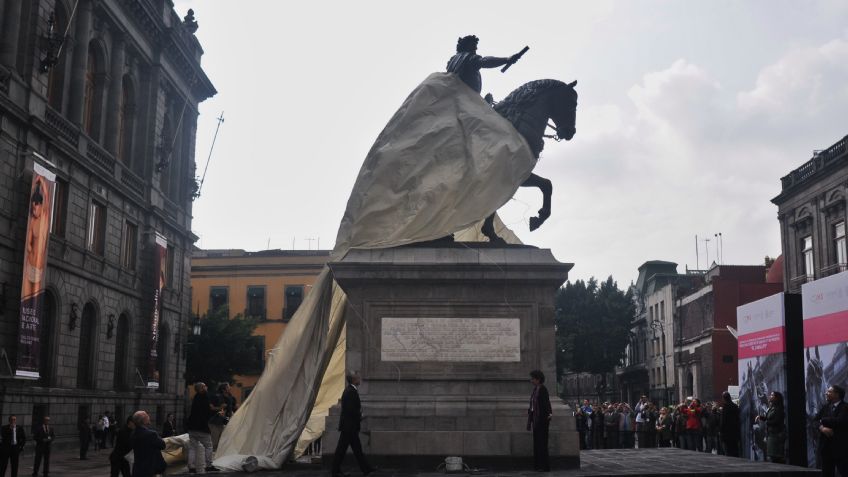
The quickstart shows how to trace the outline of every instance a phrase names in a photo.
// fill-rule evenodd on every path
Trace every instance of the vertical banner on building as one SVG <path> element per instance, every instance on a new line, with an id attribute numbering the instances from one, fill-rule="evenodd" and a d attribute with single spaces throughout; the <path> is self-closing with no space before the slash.
<path id="1" fill-rule="evenodd" d="M 825 392 L 828 386 L 835 384 L 845 387 L 848 382 L 848 271 L 801 285 L 802 291 L 806 404 L 807 426 L 807 444 L 808 466 L 817 467 L 816 447 L 819 435 L 817 428 L 813 423 L 814 417 L 825 402 Z"/>
<path id="2" fill-rule="evenodd" d="M 27 204 L 27 228 L 25 241 L 22 278 L 17 359 L 15 373 L 17 377 L 36 379 L 40 377 L 39 370 L 41 321 L 44 313 L 44 290 L 47 266 L 47 258 L 55 174 L 34 162 L 33 177 Z"/>
<path id="3" fill-rule="evenodd" d="M 161 295 L 166 279 L 165 261 L 167 252 L 167 239 L 157 233 L 155 237 L 153 264 L 154 278 L 152 285 L 153 287 L 153 304 L 150 334 L 151 338 L 148 361 L 147 387 L 155 389 L 159 387 L 158 357 L 158 349 L 161 307 Z"/>
<path id="4" fill-rule="evenodd" d="M 764 415 L 768 407 L 768 396 L 773 391 L 780 391 L 786 397 L 786 376 L 785 372 L 786 358 L 786 339 L 784 293 L 779 293 L 742 306 L 737 307 L 739 394 L 740 420 L 742 424 L 741 435 L 742 455 L 753 460 L 763 461 L 765 456 L 765 426 L 754 419 L 759 415 Z"/>

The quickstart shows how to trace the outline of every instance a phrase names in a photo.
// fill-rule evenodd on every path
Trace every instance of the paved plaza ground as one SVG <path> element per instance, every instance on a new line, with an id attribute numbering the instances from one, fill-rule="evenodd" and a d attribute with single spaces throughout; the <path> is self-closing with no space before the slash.
<path id="1" fill-rule="evenodd" d="M 785 465 L 757 462 L 751 462 L 746 460 L 670 448 L 672 449 L 643 449 L 581 451 L 581 469 L 557 471 L 549 473 L 540 473 L 529 471 L 498 471 L 494 469 L 482 469 L 473 475 L 516 477 L 552 475 L 557 476 L 645 476 L 692 475 L 716 477 L 755 477 L 759 476 L 776 477 L 816 477 L 820 471 Z M 80 461 L 77 454 L 65 451 L 55 453 L 52 458 L 51 475 L 57 477 L 89 477 L 109 475 L 108 450 L 90 454 L 89 460 Z M 256 477 L 309 477 L 316 476 L 327 477 L 330 473 L 319 465 L 295 464 L 283 470 L 257 472 Z M 380 469 L 373 477 L 412 476 L 433 477 L 445 474 L 432 469 Z M 29 453 L 22 461 L 19 476 L 24 477 L 31 475 L 32 467 L 32 457 Z M 214 472 L 208 476 L 229 477 L 255 475 L 239 472 Z M 346 469 L 352 477 L 358 477 L 362 474 L 353 470 L 354 462 L 352 456 L 348 456 Z M 166 475 L 187 475 L 185 466 L 172 466 Z M 472 459 L 468 464 L 481 466 Z"/>

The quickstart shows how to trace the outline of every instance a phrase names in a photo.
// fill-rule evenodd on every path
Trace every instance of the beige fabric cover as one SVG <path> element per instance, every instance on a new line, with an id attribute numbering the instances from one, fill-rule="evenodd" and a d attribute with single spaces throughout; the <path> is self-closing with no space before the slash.
<path id="1" fill-rule="evenodd" d="M 462 237 L 478 237 L 479 222 L 507 202 L 535 167 L 535 159 L 525 141 L 511 125 L 454 75 L 434 72 L 411 93 L 383 130 L 365 159 L 352 191 L 340 225 L 332 258 L 339 259 L 351 248 L 383 248 L 440 238 L 471 227 Z M 323 425 L 318 416 L 339 400 L 343 388 L 344 356 L 337 351 L 344 323 L 345 297 L 325 267 L 266 361 L 265 369 L 253 391 L 223 431 L 214 465 L 222 469 L 239 470 L 245 457 L 256 456 L 260 468 L 280 468 L 309 422 L 312 435 L 305 435 L 305 440 L 312 438 Z M 332 357 L 331 374 L 324 376 Z"/>

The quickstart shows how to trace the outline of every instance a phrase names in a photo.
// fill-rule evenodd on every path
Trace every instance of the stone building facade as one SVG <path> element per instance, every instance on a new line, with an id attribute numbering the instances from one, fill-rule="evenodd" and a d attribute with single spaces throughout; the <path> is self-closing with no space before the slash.
<path id="1" fill-rule="evenodd" d="M 781 193 L 771 201 L 778 206 L 778 219 L 780 224 L 783 265 L 784 289 L 789 292 L 800 292 L 801 284 L 848 270 L 848 248 L 846 242 L 846 198 L 848 194 L 848 135 L 824 150 L 816 151 L 811 159 L 781 179 Z"/>
<path id="2" fill-rule="evenodd" d="M 636 305 L 636 314 L 631 326 L 630 342 L 627 348 L 623 366 L 617 369 L 618 378 L 621 383 L 621 399 L 632 403 L 637 402 L 641 395 L 646 395 L 655 403 L 665 405 L 672 403 L 675 398 L 675 374 L 673 320 L 676 311 L 674 298 L 696 286 L 701 280 L 701 274 L 678 274 L 676 263 L 659 260 L 652 260 L 644 263 L 639 267 L 639 275 L 633 289 L 633 294 Z"/>
<path id="3" fill-rule="evenodd" d="M 0 415 L 16 414 L 25 427 L 50 414 L 60 443 L 76 441 L 78 420 L 108 411 L 121 418 L 142 407 L 160 423 L 168 412 L 177 412 L 179 423 L 183 413 L 185 337 L 191 311 L 190 256 L 195 237 L 191 231 L 191 205 L 196 190 L 194 152 L 198 103 L 217 93 L 199 64 L 203 52 L 194 34 L 196 23 L 180 19 L 169 0 L 0 0 L 0 195 L 0 346 L 12 366 L 0 358 Z M 18 356 L 19 309 L 31 175 L 34 162 L 57 175 L 47 259 L 45 306 L 40 328 L 41 351 L 40 380 L 32 381 L 10 378 Z M 154 239 L 158 235 L 167 239 L 156 367 L 159 389 L 143 385 L 152 379 L 147 363 L 151 347 L 154 284 L 158 281 L 153 269 Z"/>

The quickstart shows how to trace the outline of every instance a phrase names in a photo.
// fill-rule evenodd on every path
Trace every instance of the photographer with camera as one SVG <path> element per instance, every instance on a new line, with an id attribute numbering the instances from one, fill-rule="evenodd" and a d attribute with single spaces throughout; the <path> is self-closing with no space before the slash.
<path id="1" fill-rule="evenodd" d="M 701 452 L 703 449 L 701 415 L 702 412 L 700 399 L 692 398 L 691 401 L 687 398 L 688 403 L 681 403 L 678 409 L 681 414 L 686 417 L 685 430 L 683 442 L 686 450 L 695 450 Z"/>

